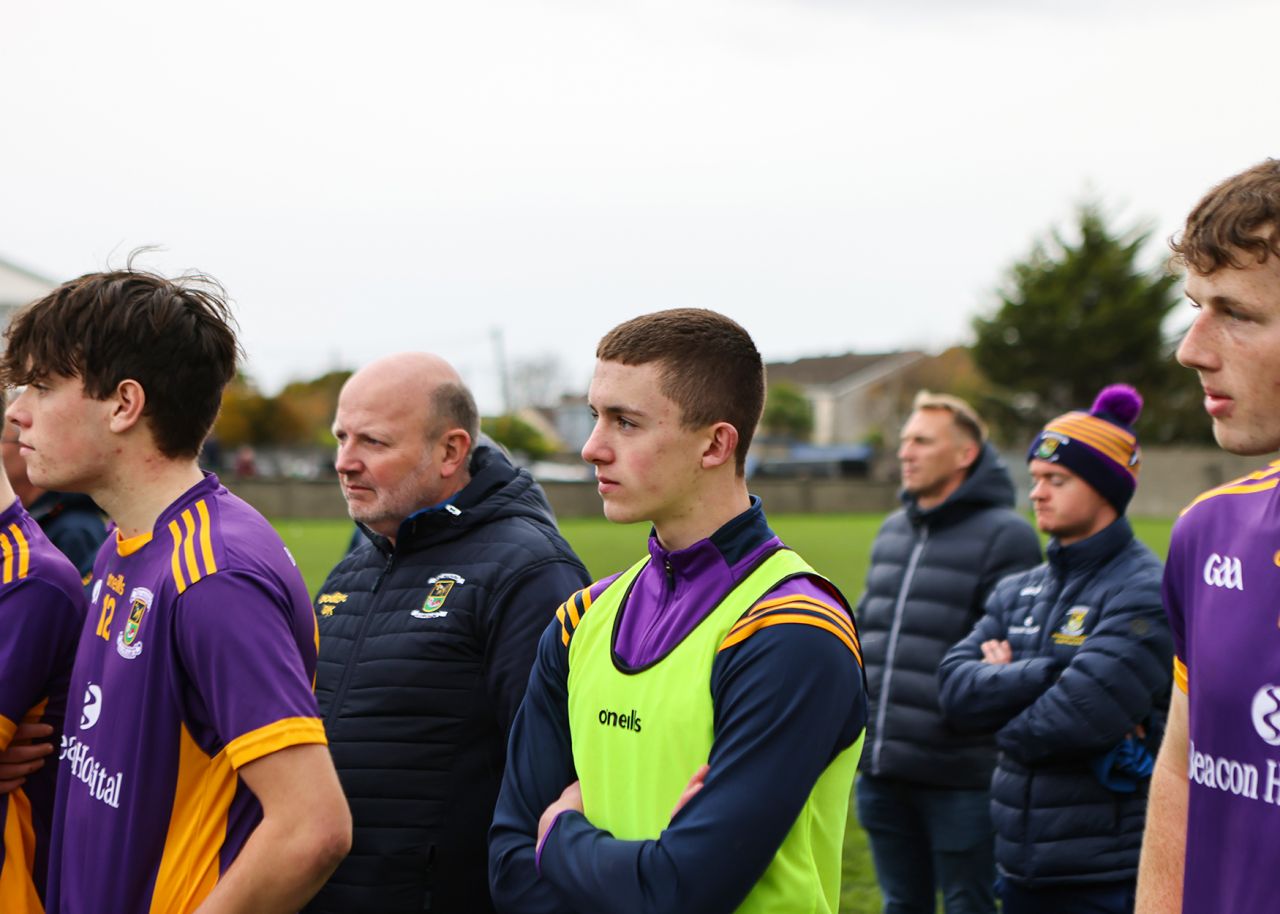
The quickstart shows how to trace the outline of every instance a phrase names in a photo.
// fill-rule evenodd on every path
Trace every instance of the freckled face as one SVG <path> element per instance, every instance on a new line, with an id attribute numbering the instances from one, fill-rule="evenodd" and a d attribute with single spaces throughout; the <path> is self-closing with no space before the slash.
<path id="1" fill-rule="evenodd" d="M 1186 282 L 1186 293 L 1198 312 L 1177 351 L 1178 362 L 1196 371 L 1205 392 L 1204 406 L 1211 418 L 1216 441 L 1228 452 L 1249 455 L 1269 454 L 1280 450 L 1280 258 L 1273 255 L 1261 264 L 1250 262 L 1247 254 L 1239 258 L 1250 265 L 1242 269 L 1225 267 L 1206 275 L 1189 270 Z"/>

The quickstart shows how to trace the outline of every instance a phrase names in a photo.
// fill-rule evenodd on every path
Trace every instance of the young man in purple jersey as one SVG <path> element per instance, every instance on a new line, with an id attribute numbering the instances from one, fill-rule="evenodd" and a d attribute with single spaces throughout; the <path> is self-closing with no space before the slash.
<path id="1" fill-rule="evenodd" d="M 67 684 L 85 614 L 85 598 L 77 570 L 46 536 L 18 498 L 4 473 L 0 473 L 0 749 L 9 748 L 22 721 L 47 728 L 46 733 L 61 729 L 67 705 Z M 15 791 L 0 795 L 0 909 L 8 914 L 39 914 L 43 908 L 56 770 L 48 765 L 15 785 Z"/>
<path id="2" fill-rule="evenodd" d="M 10 325 L 0 371 L 5 382 L 25 388 L 7 409 L 32 481 L 41 487 L 88 493 L 117 524 L 94 565 L 90 604 L 68 685 L 75 702 L 62 738 L 49 873 L 48 907 L 67 914 L 104 912 L 294 912 L 316 891 L 350 846 L 350 817 L 330 759 L 311 688 L 316 662 L 316 626 L 304 584 L 286 548 L 262 517 L 198 468 L 196 458 L 236 366 L 238 348 L 220 288 L 201 277 L 172 280 L 130 268 L 71 280 L 19 313 Z"/>
<path id="3" fill-rule="evenodd" d="M 1275 911 L 1275 874 L 1280 861 L 1280 607 L 1274 596 L 1280 584 L 1280 461 L 1273 460 L 1258 471 L 1198 496 L 1184 511 L 1174 527 L 1163 585 L 1164 603 L 1175 637 L 1174 690 L 1168 727 L 1153 776 L 1138 884 L 1138 912 L 1217 914 Z M 1177 352 L 1178 361 L 1199 374 L 1216 440 L 1227 452 L 1270 456 L 1280 449 L 1280 161 L 1268 160 L 1218 184 L 1196 205 L 1172 248 L 1186 272 L 1186 295 L 1198 311 Z"/>

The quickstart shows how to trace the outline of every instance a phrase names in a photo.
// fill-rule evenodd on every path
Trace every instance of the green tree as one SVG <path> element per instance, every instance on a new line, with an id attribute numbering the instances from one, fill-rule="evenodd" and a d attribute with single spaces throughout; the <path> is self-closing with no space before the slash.
<path id="1" fill-rule="evenodd" d="M 767 434 L 803 442 L 810 438 L 814 423 L 812 405 L 797 385 L 788 382 L 780 381 L 769 385 L 761 422 L 763 429 Z"/>
<path id="2" fill-rule="evenodd" d="M 1165 334 L 1166 319 L 1180 301 L 1176 277 L 1161 266 L 1143 267 L 1139 260 L 1151 233 L 1142 229 L 1112 231 L 1098 205 L 1086 203 L 1078 212 L 1078 239 L 1068 239 L 1055 230 L 1047 241 L 1037 242 L 1027 258 L 1013 266 L 999 295 L 1000 305 L 993 316 L 975 318 L 974 361 L 996 389 L 978 406 L 997 431 L 1016 441 L 1055 416 L 1072 409 L 1087 409 L 1097 391 L 1110 382 L 1129 382 L 1141 392 L 1146 405 L 1136 427 L 1147 444 L 1209 439 L 1210 428 L 1200 408 L 1201 394 L 1194 373 L 1177 366 L 1172 354 L 1177 342 Z"/>
<path id="3" fill-rule="evenodd" d="M 298 443 L 303 434 L 304 422 L 288 401 L 262 394 L 252 379 L 240 373 L 228 386 L 223 394 L 220 412 L 215 422 L 214 431 L 222 445 L 230 447 L 245 444 L 256 446 L 267 445 L 290 445 Z"/>
<path id="4" fill-rule="evenodd" d="M 343 385 L 353 372 L 346 370 L 334 370 L 314 379 L 290 382 L 275 398 L 285 412 L 295 417 L 297 421 L 293 427 L 294 439 L 285 443 L 295 445 L 316 445 L 328 448 L 334 445 L 331 427 L 336 411 L 338 396 Z"/>
<path id="5" fill-rule="evenodd" d="M 522 453 L 532 460 L 540 460 L 555 453 L 555 448 L 534 426 L 514 414 L 505 414 L 500 416 L 483 418 L 481 424 L 482 431 L 514 453 Z"/>

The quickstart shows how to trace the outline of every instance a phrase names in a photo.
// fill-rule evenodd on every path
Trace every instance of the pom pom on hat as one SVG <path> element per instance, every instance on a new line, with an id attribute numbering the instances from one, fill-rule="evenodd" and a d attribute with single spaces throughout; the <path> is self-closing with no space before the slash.
<path id="1" fill-rule="evenodd" d="M 1144 403 L 1137 390 L 1126 384 L 1113 384 L 1101 389 L 1093 403 L 1089 413 L 1117 424 L 1130 427 L 1140 414 Z"/>

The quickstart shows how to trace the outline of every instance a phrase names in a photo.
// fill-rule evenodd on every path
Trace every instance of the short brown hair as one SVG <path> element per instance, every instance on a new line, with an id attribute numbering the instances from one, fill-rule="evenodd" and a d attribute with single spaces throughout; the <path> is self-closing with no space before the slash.
<path id="1" fill-rule="evenodd" d="M 436 437 L 451 428 L 461 428 L 467 432 L 474 447 L 479 431 L 480 424 L 478 409 L 473 396 L 469 389 L 460 382 L 446 381 L 439 384 L 432 393 L 432 415 L 433 427 L 430 437 Z"/>
<path id="2" fill-rule="evenodd" d="M 1223 267 L 1242 268 L 1248 264 L 1240 258 L 1242 253 L 1257 263 L 1263 263 L 1270 255 L 1280 256 L 1280 161 L 1269 159 L 1220 183 L 1207 193 L 1191 212 L 1181 235 L 1169 241 L 1177 262 L 1205 276 Z"/>
<path id="3" fill-rule="evenodd" d="M 912 407 L 913 411 L 928 410 L 941 410 L 950 413 L 956 426 L 964 435 L 980 445 L 986 442 L 988 434 L 986 425 L 969 403 L 959 397 L 922 390 L 916 394 Z"/>
<path id="4" fill-rule="evenodd" d="M 708 309 L 681 308 L 646 314 L 618 325 L 601 339 L 596 352 L 597 359 L 628 365 L 660 364 L 660 391 L 680 408 L 682 424 L 689 429 L 724 421 L 734 426 L 739 436 L 735 457 L 737 474 L 744 475 L 746 455 L 762 413 L 765 395 L 765 373 L 761 356 L 747 331 L 731 319 Z"/>
<path id="5" fill-rule="evenodd" d="M 71 280 L 17 313 L 4 335 L 8 345 L 0 362 L 0 379 L 8 386 L 25 385 L 54 375 L 79 378 L 87 396 L 104 401 L 126 378 L 136 380 L 145 391 L 144 412 L 159 452 L 171 459 L 196 457 L 218 413 L 224 388 L 235 375 L 239 350 L 223 288 L 209 276 L 190 274 L 171 280 L 157 274 L 133 269 L 131 264 L 122 270 L 90 274 Z"/>

